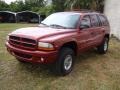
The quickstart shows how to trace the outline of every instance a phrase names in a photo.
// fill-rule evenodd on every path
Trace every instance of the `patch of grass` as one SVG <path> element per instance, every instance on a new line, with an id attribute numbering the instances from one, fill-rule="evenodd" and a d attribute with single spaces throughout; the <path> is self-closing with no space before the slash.
<path id="1" fill-rule="evenodd" d="M 120 90 L 120 46 L 120 42 L 115 39 L 111 39 L 110 41 L 110 45 L 108 53 L 105 55 L 100 55 L 95 52 L 95 50 L 92 50 L 85 53 L 81 55 L 79 55 L 77 59 L 75 64 L 74 69 L 70 75 L 63 77 L 59 77 L 52 74 L 47 67 L 44 66 L 27 63 L 20 63 L 12 56 L 6 51 L 5 45 L 4 45 L 7 34 L 14 30 L 18 28 L 30 26 L 34 26 L 36 25 L 28 24 L 0 24 L 0 90 Z"/>

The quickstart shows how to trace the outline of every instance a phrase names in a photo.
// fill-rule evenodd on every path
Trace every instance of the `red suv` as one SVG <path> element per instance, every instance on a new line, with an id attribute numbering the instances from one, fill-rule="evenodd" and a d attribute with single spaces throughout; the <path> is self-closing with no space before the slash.
<path id="1" fill-rule="evenodd" d="M 25 62 L 29 62 L 45 64 L 49 64 L 53 66 L 53 70 L 58 74 L 61 75 L 65 75 L 69 74 L 72 70 L 74 64 L 75 58 L 78 54 L 83 52 L 91 48 L 95 48 L 96 47 L 98 52 L 102 54 L 106 53 L 108 49 L 108 45 L 110 33 L 110 29 L 109 24 L 107 18 L 103 14 L 95 12 L 87 11 L 73 11 L 71 12 L 61 12 L 55 13 L 49 16 L 43 21 L 41 23 L 38 27 L 34 27 L 22 28 L 17 30 L 13 32 L 8 35 L 6 45 L 7 49 L 12 55 L 16 57 L 16 59 L 22 62 L 25 61 Z"/>

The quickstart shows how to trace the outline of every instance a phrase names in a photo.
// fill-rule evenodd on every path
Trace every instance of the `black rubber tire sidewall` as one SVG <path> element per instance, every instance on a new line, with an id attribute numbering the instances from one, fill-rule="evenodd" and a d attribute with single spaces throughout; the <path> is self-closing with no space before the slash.
<path id="1" fill-rule="evenodd" d="M 68 74 L 72 71 L 74 63 L 75 55 L 73 50 L 69 48 L 64 47 L 64 48 L 61 49 L 59 54 L 58 59 L 56 62 L 56 66 L 55 64 L 56 68 L 55 66 L 56 72 L 59 76 L 60 75 L 64 76 Z M 71 55 L 72 57 L 72 65 L 70 69 L 69 70 L 65 70 L 64 66 L 64 62 L 65 58 L 67 55 Z"/>
<path id="2" fill-rule="evenodd" d="M 103 40 L 102 44 L 101 45 L 97 47 L 97 51 L 101 54 L 105 54 L 108 50 L 109 44 L 109 40 L 106 36 Z M 104 45 L 107 40 L 107 50 L 104 50 Z"/>

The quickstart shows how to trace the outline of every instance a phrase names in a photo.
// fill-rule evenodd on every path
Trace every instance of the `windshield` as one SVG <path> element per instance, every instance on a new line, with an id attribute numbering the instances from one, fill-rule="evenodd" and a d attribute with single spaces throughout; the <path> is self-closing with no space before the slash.
<path id="1" fill-rule="evenodd" d="M 56 13 L 54 14 L 53 14 L 49 16 L 43 21 L 41 23 L 47 26 L 53 26 L 60 27 L 69 28 L 73 29 L 76 28 L 78 20 L 79 20 L 80 16 L 79 14 L 66 14 L 60 13 Z"/>

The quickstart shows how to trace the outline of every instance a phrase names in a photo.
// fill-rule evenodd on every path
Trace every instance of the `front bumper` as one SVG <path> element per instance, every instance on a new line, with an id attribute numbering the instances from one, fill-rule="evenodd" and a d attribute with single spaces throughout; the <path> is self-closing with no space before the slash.
<path id="1" fill-rule="evenodd" d="M 9 53 L 16 57 L 17 59 L 22 60 L 28 62 L 36 63 L 47 64 L 55 62 L 55 61 L 57 58 L 57 51 L 47 51 L 49 52 L 45 51 L 33 51 L 20 49 L 15 47 L 11 45 L 7 42 L 6 41 L 6 46 Z"/>

